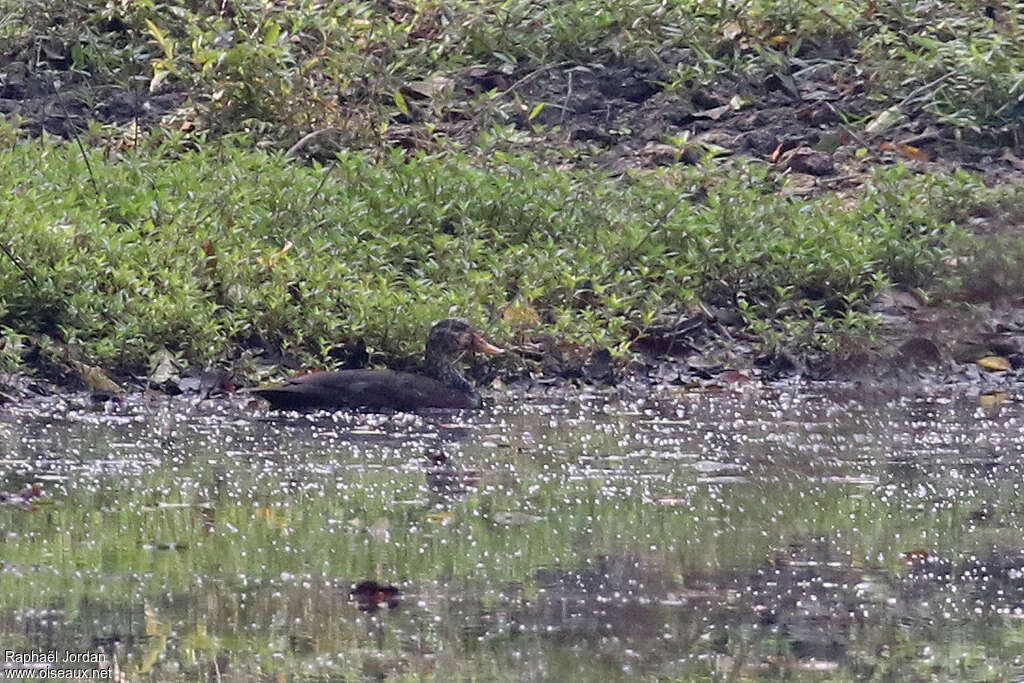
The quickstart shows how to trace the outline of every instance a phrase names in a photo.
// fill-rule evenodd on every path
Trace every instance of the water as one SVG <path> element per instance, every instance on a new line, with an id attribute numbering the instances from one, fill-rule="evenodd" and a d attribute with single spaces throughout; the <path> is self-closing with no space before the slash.
<path id="1" fill-rule="evenodd" d="M 603 394 L 501 399 L 490 410 L 454 415 L 269 415 L 239 398 L 221 402 L 139 397 L 107 408 L 64 400 L 5 408 L 0 415 L 0 490 L 11 492 L 42 481 L 44 497 L 0 504 L 0 639 L 5 651 L 101 653 L 130 680 L 536 680 L 851 679 L 1011 680 L 1024 678 L 1024 514 L 1020 500 L 1024 442 L 1021 404 L 1007 401 L 995 411 L 967 398 L 868 399 L 858 394 L 757 392 L 716 394 L 661 391 L 642 399 Z M 379 586 L 349 595 L 364 580 Z"/>

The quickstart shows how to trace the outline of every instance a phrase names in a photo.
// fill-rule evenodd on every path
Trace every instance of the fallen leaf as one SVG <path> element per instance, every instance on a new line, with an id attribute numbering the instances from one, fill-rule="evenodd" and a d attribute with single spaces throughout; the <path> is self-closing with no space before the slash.
<path id="1" fill-rule="evenodd" d="M 917 147 L 907 144 L 896 144 L 887 142 L 883 142 L 878 148 L 882 151 L 889 151 L 914 160 L 926 162 L 931 160 L 927 152 Z"/>
<path id="2" fill-rule="evenodd" d="M 442 76 L 437 76 L 425 81 L 414 81 L 407 84 L 404 89 L 423 98 L 430 98 L 438 94 L 453 88 L 455 83 L 453 79 Z"/>
<path id="3" fill-rule="evenodd" d="M 694 112 L 691 116 L 696 119 L 699 118 L 717 121 L 725 115 L 734 111 L 732 104 L 726 104 L 720 106 L 705 110 Z"/>
<path id="4" fill-rule="evenodd" d="M 929 561 L 931 557 L 930 553 L 925 550 L 913 550 L 902 553 L 902 555 L 908 565 L 920 565 Z"/>
<path id="5" fill-rule="evenodd" d="M 717 380 L 727 383 L 749 383 L 753 381 L 748 372 L 737 370 L 726 370 L 716 376 Z"/>
<path id="6" fill-rule="evenodd" d="M 734 40 L 743 33 L 742 27 L 737 22 L 729 21 L 722 26 L 722 35 L 729 40 Z"/>
<path id="7" fill-rule="evenodd" d="M 746 97 L 736 94 L 730 99 L 729 104 L 730 108 L 737 111 L 750 106 L 754 104 L 754 100 L 752 98 Z"/>
<path id="8" fill-rule="evenodd" d="M 388 542 L 390 539 L 390 522 L 388 518 L 382 517 L 376 520 L 373 524 L 368 527 L 369 534 L 377 541 L 384 543 Z"/>
<path id="9" fill-rule="evenodd" d="M 879 113 L 865 128 L 865 132 L 870 135 L 878 135 L 892 128 L 903 120 L 906 117 L 898 106 L 893 106 Z"/>
<path id="10" fill-rule="evenodd" d="M 1008 360 L 1001 356 L 985 356 L 976 361 L 978 365 L 989 371 L 1006 371 L 1010 370 L 1012 366 Z"/>

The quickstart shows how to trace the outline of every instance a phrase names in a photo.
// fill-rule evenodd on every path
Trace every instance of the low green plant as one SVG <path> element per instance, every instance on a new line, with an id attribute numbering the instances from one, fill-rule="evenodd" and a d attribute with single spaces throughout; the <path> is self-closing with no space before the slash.
<path id="1" fill-rule="evenodd" d="M 6 252 L 0 261 L 0 323 L 19 335 L 45 334 L 66 344 L 81 361 L 140 372 L 153 352 L 165 348 L 199 364 L 236 359 L 242 349 L 281 349 L 322 365 L 342 339 L 362 335 L 374 351 L 391 357 L 417 353 L 429 323 L 454 312 L 500 328 L 508 302 L 522 302 L 566 341 L 621 349 L 660 314 L 683 311 L 699 302 L 722 307 L 743 307 L 749 323 L 769 341 L 772 329 L 800 345 L 827 349 L 836 330 L 861 331 L 872 327 L 865 303 L 887 282 L 923 288 L 953 276 L 950 244 L 968 239 L 950 219 L 980 201 L 977 181 L 967 174 L 919 177 L 899 168 L 877 172 L 857 197 L 827 194 L 813 199 L 786 198 L 761 166 L 752 164 L 715 179 L 695 168 L 615 179 L 593 172 L 557 172 L 526 157 L 496 153 L 485 163 L 457 154 L 407 156 L 398 152 L 376 163 L 360 152 L 341 153 L 332 167 L 307 167 L 254 150 L 244 135 L 188 151 L 174 138 L 152 136 L 139 149 L 116 158 L 90 153 L 94 184 L 78 146 L 41 140 L 0 151 L 0 190 L 12 198 L 1 238 Z"/>

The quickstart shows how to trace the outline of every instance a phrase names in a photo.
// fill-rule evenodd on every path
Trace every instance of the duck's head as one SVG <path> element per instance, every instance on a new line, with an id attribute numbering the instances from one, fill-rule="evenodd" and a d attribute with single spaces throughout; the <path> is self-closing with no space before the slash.
<path id="1" fill-rule="evenodd" d="M 466 352 L 479 352 L 491 355 L 502 354 L 504 350 L 487 342 L 479 332 L 466 320 L 459 318 L 449 318 L 436 323 L 431 330 L 427 340 L 425 354 L 425 372 L 448 386 L 469 396 L 472 407 L 479 407 L 481 399 L 479 394 L 454 365 Z"/>
<path id="2" fill-rule="evenodd" d="M 504 350 L 491 344 L 465 319 L 457 318 L 448 318 L 435 323 L 430 332 L 427 340 L 425 353 L 428 363 L 442 361 L 452 362 L 458 359 L 467 352 L 478 352 L 490 355 L 502 354 Z"/>

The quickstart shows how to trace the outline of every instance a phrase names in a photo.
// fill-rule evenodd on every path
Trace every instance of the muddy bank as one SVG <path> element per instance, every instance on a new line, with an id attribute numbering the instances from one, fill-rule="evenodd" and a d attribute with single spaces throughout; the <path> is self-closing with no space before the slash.
<path id="1" fill-rule="evenodd" d="M 588 386 L 600 389 L 619 388 L 627 394 L 641 395 L 661 389 L 740 390 L 762 386 L 825 383 L 858 386 L 882 395 L 910 393 L 969 395 L 997 394 L 1001 402 L 1014 392 L 1024 374 L 1024 306 L 1005 300 L 971 310 L 929 305 L 913 294 L 889 290 L 871 306 L 882 322 L 874 343 L 834 353 L 809 355 L 796 348 L 765 351 L 761 340 L 744 331 L 739 315 L 705 309 L 693 315 L 660 321 L 632 341 L 632 358 L 616 358 L 606 349 L 569 344 L 547 335 L 518 345 L 506 344 L 509 355 L 498 360 L 471 359 L 467 373 L 492 400 L 504 394 L 570 395 Z M 158 358 L 148 374 L 119 375 L 79 363 L 55 361 L 40 354 L 29 357 L 29 372 L 0 374 L 0 405 L 45 396 L 77 394 L 99 404 L 137 394 L 205 399 L 235 395 L 254 402 L 259 400 L 238 390 L 309 370 L 287 355 L 267 352 L 267 362 L 247 371 L 229 367 L 199 368 L 179 365 L 169 356 Z M 334 369 L 369 367 L 371 357 L 360 339 L 338 349 Z M 416 372 L 419 362 L 412 358 L 383 360 L 375 357 L 373 366 Z"/>

